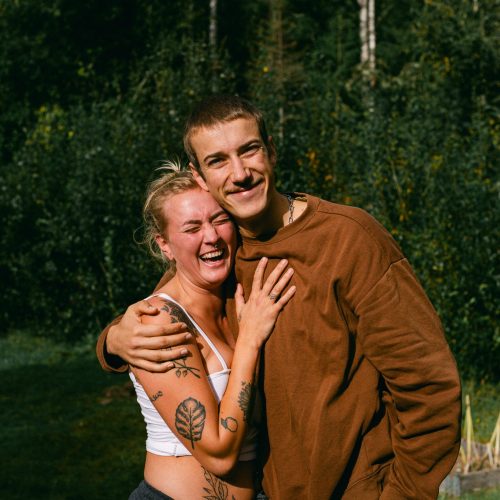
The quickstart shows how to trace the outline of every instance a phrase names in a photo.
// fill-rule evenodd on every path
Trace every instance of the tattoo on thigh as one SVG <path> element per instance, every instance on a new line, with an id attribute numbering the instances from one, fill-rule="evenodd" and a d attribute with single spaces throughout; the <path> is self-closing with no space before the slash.
<path id="1" fill-rule="evenodd" d="M 205 494 L 201 497 L 205 500 L 228 500 L 228 487 L 226 483 L 219 478 L 202 467 L 204 472 L 204 477 L 210 487 L 203 487 L 204 493 Z M 234 496 L 235 495 L 231 495 L 231 500 L 236 500 Z"/>
<path id="2" fill-rule="evenodd" d="M 238 427 L 238 422 L 235 418 L 229 416 L 229 417 L 225 418 L 221 418 L 220 422 L 221 422 L 222 427 L 228 430 L 233 433 L 237 431 Z"/>
<path id="3" fill-rule="evenodd" d="M 191 397 L 184 400 L 177 408 L 176 412 L 175 425 L 177 430 L 181 436 L 187 439 L 191 442 L 192 449 L 194 449 L 194 442 L 201 439 L 206 418 L 206 411 L 204 405 L 197 400 Z"/>
<path id="4" fill-rule="evenodd" d="M 162 396 L 163 396 L 163 394 L 161 390 L 156 393 L 150 398 L 152 402 L 156 401 L 156 400 Z"/>
<path id="5" fill-rule="evenodd" d="M 254 390 L 254 386 L 248 382 L 242 381 L 242 388 L 239 394 L 238 398 L 238 402 L 239 406 L 243 413 L 243 418 L 245 422 L 248 422 L 253 402 Z"/>

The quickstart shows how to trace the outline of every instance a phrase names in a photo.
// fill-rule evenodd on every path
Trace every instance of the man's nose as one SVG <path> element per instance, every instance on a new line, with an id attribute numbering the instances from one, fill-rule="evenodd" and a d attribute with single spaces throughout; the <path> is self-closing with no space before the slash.
<path id="1" fill-rule="evenodd" d="M 231 159 L 232 177 L 232 182 L 237 183 L 245 182 L 250 176 L 250 172 L 245 166 L 242 160 L 239 156 L 235 156 L 235 157 Z"/>

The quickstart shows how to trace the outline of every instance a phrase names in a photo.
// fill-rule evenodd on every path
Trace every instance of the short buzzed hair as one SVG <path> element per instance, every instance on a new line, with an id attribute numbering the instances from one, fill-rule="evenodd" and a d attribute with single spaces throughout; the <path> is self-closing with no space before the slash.
<path id="1" fill-rule="evenodd" d="M 191 138 L 193 133 L 200 128 L 209 128 L 219 123 L 232 121 L 239 118 L 250 118 L 256 121 L 261 139 L 267 150 L 269 145 L 269 140 L 264 119 L 261 111 L 248 101 L 238 96 L 228 95 L 214 95 L 204 99 L 194 107 L 186 122 L 184 131 L 183 140 L 184 148 L 189 160 L 195 167 L 197 171 L 201 174 L 201 168 L 195 152 L 191 145 Z"/>

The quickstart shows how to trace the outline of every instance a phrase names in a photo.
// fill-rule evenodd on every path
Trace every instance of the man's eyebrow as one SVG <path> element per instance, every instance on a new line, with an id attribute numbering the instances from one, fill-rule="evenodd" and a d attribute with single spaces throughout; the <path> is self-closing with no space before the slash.
<path id="1" fill-rule="evenodd" d="M 241 145 L 237 148 L 238 153 L 242 153 L 240 152 L 245 149 L 249 146 L 253 144 L 259 144 L 259 146 L 263 146 L 262 142 L 259 138 L 255 138 L 248 141 Z M 222 152 L 214 152 L 206 156 L 202 161 L 206 163 L 209 160 L 213 158 L 218 158 L 227 156 L 226 155 L 226 154 Z"/>

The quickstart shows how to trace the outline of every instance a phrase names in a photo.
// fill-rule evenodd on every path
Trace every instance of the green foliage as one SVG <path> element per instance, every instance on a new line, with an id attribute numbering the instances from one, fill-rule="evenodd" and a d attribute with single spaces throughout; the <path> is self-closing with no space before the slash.
<path id="1" fill-rule="evenodd" d="M 219 0 L 219 51 L 214 61 L 208 51 L 208 1 L 169 1 L 87 2 L 81 5 L 63 0 L 40 3 L 25 1 L 5 3 L 0 8 L 0 161 L 0 210 L 3 222 L 0 250 L 0 276 L 4 290 L 0 316 L 5 329 L 27 328 L 73 341 L 98 333 L 102 326 L 127 305 L 149 293 L 160 272 L 134 242 L 134 231 L 141 226 L 140 211 L 145 185 L 162 158 L 182 155 L 182 124 L 194 101 L 214 91 L 239 92 L 252 98 L 267 114 L 269 128 L 279 148 L 278 184 L 280 189 L 305 191 L 342 203 L 360 205 L 381 220 L 401 245 L 442 318 L 448 338 L 463 373 L 481 378 L 499 379 L 500 338 L 498 297 L 498 152 L 500 145 L 497 90 L 499 55 L 495 37 L 498 27 L 494 1 L 415 1 L 385 2 L 377 11 L 377 70 L 375 86 L 368 85 L 359 66 L 358 9 L 356 2 L 306 2 L 299 0 L 237 3 Z"/>

